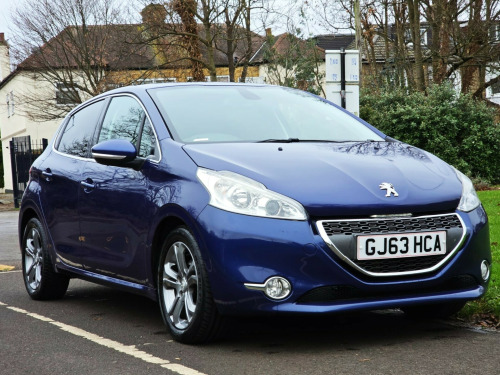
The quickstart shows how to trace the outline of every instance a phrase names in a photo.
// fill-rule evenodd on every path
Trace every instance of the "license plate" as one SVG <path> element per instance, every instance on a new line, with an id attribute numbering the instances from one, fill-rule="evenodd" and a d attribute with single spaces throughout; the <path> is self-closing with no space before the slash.
<path id="1" fill-rule="evenodd" d="M 383 259 L 441 255 L 446 254 L 446 231 L 437 231 L 433 232 L 413 233 L 398 234 L 357 236 L 357 259 L 362 260 Z"/>

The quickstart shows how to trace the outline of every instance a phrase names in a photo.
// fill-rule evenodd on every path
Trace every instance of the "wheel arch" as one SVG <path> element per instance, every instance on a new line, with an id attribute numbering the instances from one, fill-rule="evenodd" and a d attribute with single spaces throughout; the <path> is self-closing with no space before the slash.
<path id="1" fill-rule="evenodd" d="M 164 240 L 169 233 L 176 228 L 180 226 L 187 225 L 182 219 L 177 216 L 167 216 L 159 223 L 155 231 L 151 247 L 151 272 L 153 276 L 157 274 L 158 264 L 161 251 L 161 247 Z M 154 280 L 154 286 L 157 287 L 157 282 L 155 276 L 151 279 Z"/>
<path id="2" fill-rule="evenodd" d="M 152 280 L 154 280 L 154 287 L 157 287 L 156 277 L 155 276 L 157 272 L 159 259 L 163 242 L 170 232 L 172 232 L 176 227 L 184 226 L 192 233 L 198 243 L 203 259 L 206 264 L 210 264 L 210 258 L 208 253 L 205 249 L 205 244 L 197 228 L 196 220 L 186 211 L 182 207 L 175 205 L 168 205 L 163 208 L 163 214 L 155 227 L 151 237 L 150 262 Z"/>
<path id="3" fill-rule="evenodd" d="M 34 208 L 30 207 L 29 207 L 25 209 L 20 213 L 20 214 L 18 226 L 19 235 L 18 237 L 19 241 L 19 245 L 22 246 L 22 240 L 27 223 L 33 218 L 37 218 L 42 224 L 43 226 L 43 223 L 38 213 Z"/>

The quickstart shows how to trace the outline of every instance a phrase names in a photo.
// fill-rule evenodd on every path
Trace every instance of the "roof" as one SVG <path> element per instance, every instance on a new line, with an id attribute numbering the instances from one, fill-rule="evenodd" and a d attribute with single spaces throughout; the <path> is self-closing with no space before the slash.
<path id="1" fill-rule="evenodd" d="M 340 50 L 341 48 L 348 49 L 355 49 L 355 35 L 346 35 L 338 34 L 340 35 L 328 34 L 324 35 L 319 35 L 314 37 L 317 46 L 325 50 Z"/>
<path id="2" fill-rule="evenodd" d="M 179 25 L 165 25 L 160 29 L 153 30 L 142 24 L 130 24 L 128 25 L 102 25 L 88 26 L 85 34 L 80 27 L 73 26 L 65 29 L 34 52 L 17 67 L 23 70 L 34 70 L 49 66 L 55 68 L 78 67 L 81 54 L 79 53 L 80 45 L 77 41 L 83 35 L 90 40 L 92 64 L 96 66 L 105 66 L 113 70 L 164 68 L 190 66 L 190 61 L 181 44 L 181 37 L 172 34 L 169 28 L 179 27 Z M 224 38 L 225 30 L 223 25 L 216 25 L 218 38 L 214 38 L 217 47 L 214 58 L 216 66 L 227 66 L 227 45 Z M 240 62 L 244 59 L 247 51 L 245 38 L 241 38 L 237 44 L 234 55 Z M 253 32 L 252 37 L 252 52 L 257 51 L 264 42 L 265 38 Z M 200 49 L 203 59 L 207 60 L 207 48 L 203 43 L 199 42 Z M 202 25 L 197 25 L 201 36 L 204 32 Z M 252 63 L 260 63 L 259 59 L 254 59 Z M 155 37 L 155 33 L 163 36 Z"/>
<path id="3" fill-rule="evenodd" d="M 290 51 L 292 43 L 298 43 L 300 48 L 306 48 L 308 41 L 301 39 L 294 35 L 289 33 L 284 33 L 277 36 L 270 35 L 266 38 L 264 38 L 265 41 L 261 48 L 260 47 L 252 58 L 251 57 L 251 62 L 265 62 L 265 55 L 268 48 L 272 48 L 277 54 L 282 55 L 286 55 Z M 325 56 L 325 52 L 324 49 L 316 45 L 316 50 L 318 59 L 324 60 Z"/>

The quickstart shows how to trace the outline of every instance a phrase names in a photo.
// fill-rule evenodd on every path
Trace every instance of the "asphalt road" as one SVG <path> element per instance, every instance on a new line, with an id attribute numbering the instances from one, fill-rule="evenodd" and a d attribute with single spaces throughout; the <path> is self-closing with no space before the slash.
<path id="1" fill-rule="evenodd" d="M 26 294 L 20 271 L 0 272 L 0 374 L 68 374 L 183 374 L 187 375 L 282 374 L 426 374 L 465 374 L 498 375 L 500 371 L 500 334 L 457 326 L 447 321 L 416 322 L 405 318 L 399 311 L 388 311 L 316 318 L 244 318 L 233 321 L 225 338 L 217 342 L 200 346 L 188 346 L 173 342 L 163 324 L 157 304 L 142 297 L 73 279 L 65 298 L 59 301 L 43 302 L 32 301 Z M 0 264 L 20 265 L 20 256 L 17 248 L 16 225 L 11 223 L 18 213 L 0 213 Z"/>

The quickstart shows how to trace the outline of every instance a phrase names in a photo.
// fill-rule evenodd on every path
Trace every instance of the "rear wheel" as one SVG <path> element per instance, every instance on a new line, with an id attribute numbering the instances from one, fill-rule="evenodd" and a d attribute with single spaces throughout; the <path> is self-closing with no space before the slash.
<path id="1" fill-rule="evenodd" d="M 22 263 L 24 280 L 25 286 L 30 297 L 36 300 L 40 300 L 57 299 L 63 297 L 68 287 L 69 279 L 67 276 L 60 274 L 55 271 L 48 252 L 47 243 L 47 237 L 44 229 L 40 221 L 35 218 L 30 219 L 25 228 L 22 243 Z"/>
<path id="2" fill-rule="evenodd" d="M 452 302 L 447 302 L 435 304 L 431 304 L 416 306 L 402 308 L 403 312 L 408 316 L 415 319 L 436 318 L 444 318 L 448 317 L 457 313 L 462 309 L 466 302 L 458 301 Z"/>
<path id="3" fill-rule="evenodd" d="M 158 294 L 162 316 L 174 339 L 184 343 L 199 343 L 208 341 L 216 337 L 220 329 L 222 321 L 213 300 L 206 270 L 198 245 L 193 235 L 184 227 L 179 227 L 170 233 L 163 242 L 158 271 Z"/>

